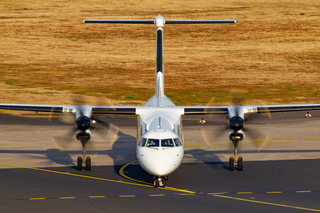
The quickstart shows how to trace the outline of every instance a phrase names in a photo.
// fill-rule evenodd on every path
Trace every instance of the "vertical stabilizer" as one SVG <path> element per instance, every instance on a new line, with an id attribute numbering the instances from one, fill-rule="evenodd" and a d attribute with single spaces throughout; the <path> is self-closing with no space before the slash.
<path id="1" fill-rule="evenodd" d="M 157 29 L 156 46 L 156 78 L 155 83 L 156 81 L 155 95 L 157 96 L 158 102 L 158 106 L 161 107 L 163 106 L 164 86 L 164 78 L 163 53 L 163 29 L 165 22 L 164 18 L 160 14 L 156 17 L 155 21 L 155 25 Z"/>
<path id="2" fill-rule="evenodd" d="M 164 80 L 163 73 L 161 72 L 157 72 L 156 75 L 156 90 L 155 95 L 157 96 L 158 102 L 158 106 L 162 107 L 163 105 L 164 89 Z"/>

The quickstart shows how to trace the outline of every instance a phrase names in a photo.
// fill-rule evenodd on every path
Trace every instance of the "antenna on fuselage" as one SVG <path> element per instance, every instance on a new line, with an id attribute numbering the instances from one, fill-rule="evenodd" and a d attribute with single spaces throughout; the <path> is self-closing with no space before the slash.
<path id="1" fill-rule="evenodd" d="M 163 16 L 159 14 L 154 20 L 84 20 L 83 23 L 100 23 L 123 24 L 155 24 L 156 28 L 157 28 L 156 45 L 156 78 L 155 80 L 156 84 L 155 93 L 157 97 L 158 101 L 158 107 L 162 107 L 163 102 L 164 90 L 164 78 L 163 71 L 164 73 L 163 50 L 163 29 L 165 24 L 219 24 L 236 23 L 236 20 L 165 20 Z"/>

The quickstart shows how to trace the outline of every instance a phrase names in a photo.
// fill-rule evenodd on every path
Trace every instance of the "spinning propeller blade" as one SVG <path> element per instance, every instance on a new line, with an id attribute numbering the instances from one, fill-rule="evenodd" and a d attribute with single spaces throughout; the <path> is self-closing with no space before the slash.
<path id="1" fill-rule="evenodd" d="M 63 151 L 69 148 L 73 143 L 77 141 L 76 135 L 80 134 L 80 139 L 88 130 L 90 135 L 89 139 L 86 145 L 87 152 L 93 157 L 95 157 L 91 155 L 96 155 L 99 151 L 94 147 L 98 139 L 109 142 L 107 144 L 113 144 L 117 140 L 119 128 L 116 125 L 107 123 L 97 118 L 92 112 L 91 106 L 88 103 L 86 97 L 82 95 L 70 94 L 72 105 L 76 107 L 76 114 L 72 113 L 64 112 L 61 116 L 50 112 L 49 119 L 51 122 L 66 123 L 71 125 L 71 129 L 66 135 L 62 136 L 56 136 L 52 137 L 53 141 L 59 149 Z M 94 106 L 110 106 L 111 102 L 107 98 L 103 97 L 104 98 L 96 98 L 91 102 L 94 102 Z M 78 142 L 76 146 L 79 146 Z"/>
<path id="2" fill-rule="evenodd" d="M 230 130 L 236 132 L 242 130 L 247 137 L 252 141 L 257 143 L 257 150 L 260 151 L 264 146 L 269 137 L 260 128 L 252 125 L 258 117 L 265 116 L 271 119 L 271 114 L 267 109 L 265 113 L 260 115 L 254 114 L 256 116 L 251 116 L 251 114 L 246 114 L 244 115 L 242 106 L 247 105 L 246 97 L 247 91 L 243 90 L 231 90 L 229 95 L 229 99 L 231 102 L 229 116 L 222 115 L 216 114 L 208 114 L 209 118 L 207 124 L 212 124 L 211 128 L 208 128 L 208 126 L 202 128 L 201 132 L 204 139 L 208 146 L 211 146 L 218 143 L 221 144 L 221 136 L 226 136 L 229 129 Z M 206 106 L 214 106 L 219 104 L 215 102 L 216 98 L 211 98 L 211 99 Z M 229 138 L 227 143 L 230 143 Z M 265 105 L 264 103 L 260 105 Z"/>

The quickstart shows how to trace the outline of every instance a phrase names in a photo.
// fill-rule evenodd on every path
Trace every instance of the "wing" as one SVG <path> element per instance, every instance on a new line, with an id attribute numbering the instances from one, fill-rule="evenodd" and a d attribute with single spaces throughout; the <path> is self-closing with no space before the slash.
<path id="1" fill-rule="evenodd" d="M 75 113 L 77 109 L 80 106 L 68 105 L 46 105 L 24 104 L 0 104 L 0 109 L 9 110 L 31 111 L 42 112 L 49 112 L 62 113 L 64 112 Z M 126 107 L 122 106 L 92 106 L 92 113 L 95 114 L 118 114 L 135 115 L 136 113 L 136 107 L 130 106 Z"/>
<path id="2" fill-rule="evenodd" d="M 241 106 L 244 113 L 257 113 L 276 112 L 299 111 L 305 111 L 320 110 L 320 104 L 297 104 L 295 105 L 271 105 L 249 106 Z M 42 112 L 53 112 L 57 113 L 70 112 L 75 112 L 78 106 L 70 105 L 46 105 L 24 104 L 0 104 L 0 109 L 9 110 L 33 111 Z M 198 106 L 194 107 L 190 106 L 186 106 L 184 107 L 178 107 L 184 109 L 184 114 L 187 115 L 215 114 L 227 114 L 231 106 Z M 140 107 L 132 106 L 92 106 L 92 113 L 97 114 L 119 114 L 136 115 L 136 109 Z"/>
<path id="3" fill-rule="evenodd" d="M 247 108 L 247 112 L 255 112 L 260 113 L 271 112 L 279 112 L 298 111 L 305 111 L 320 110 L 320 104 L 298 104 L 294 105 L 274 105 L 256 106 L 248 106 Z"/>
<path id="4" fill-rule="evenodd" d="M 293 105 L 268 105 L 246 106 L 241 106 L 242 109 L 244 113 L 257 113 L 278 112 L 299 111 L 305 111 L 320 110 L 320 104 L 297 104 Z M 228 114 L 228 112 L 231 106 L 207 106 L 193 107 L 185 106 L 184 109 L 184 115 L 191 115 L 212 114 Z"/>

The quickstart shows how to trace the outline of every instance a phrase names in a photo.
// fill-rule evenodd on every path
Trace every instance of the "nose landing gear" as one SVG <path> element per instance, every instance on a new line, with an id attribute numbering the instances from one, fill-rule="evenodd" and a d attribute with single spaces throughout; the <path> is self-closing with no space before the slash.
<path id="1" fill-rule="evenodd" d="M 154 179 L 154 187 L 165 187 L 166 180 L 168 179 L 167 176 L 155 176 Z"/>

